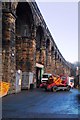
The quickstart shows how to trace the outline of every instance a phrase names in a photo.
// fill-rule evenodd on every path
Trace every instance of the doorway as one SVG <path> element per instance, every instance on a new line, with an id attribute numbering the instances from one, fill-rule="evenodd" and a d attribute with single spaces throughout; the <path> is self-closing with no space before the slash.
<path id="1" fill-rule="evenodd" d="M 39 86 L 41 83 L 41 68 L 37 67 L 36 68 L 36 80 L 37 88 L 39 88 Z"/>

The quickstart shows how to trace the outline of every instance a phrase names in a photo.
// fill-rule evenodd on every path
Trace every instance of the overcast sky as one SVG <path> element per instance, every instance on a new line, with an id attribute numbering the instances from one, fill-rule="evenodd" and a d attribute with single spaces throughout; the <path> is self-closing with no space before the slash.
<path id="1" fill-rule="evenodd" d="M 54 40 L 63 56 L 66 60 L 73 63 L 77 61 L 78 61 L 78 3 L 76 2 L 42 2 L 36 1 L 40 10 L 47 25 L 50 31 L 52 36 L 53 36 Z"/>

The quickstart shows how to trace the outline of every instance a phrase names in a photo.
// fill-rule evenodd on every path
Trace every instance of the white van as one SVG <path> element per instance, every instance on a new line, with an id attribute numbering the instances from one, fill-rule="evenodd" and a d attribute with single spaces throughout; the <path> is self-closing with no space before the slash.
<path id="1" fill-rule="evenodd" d="M 41 83 L 48 81 L 49 77 L 53 75 L 49 73 L 44 73 L 41 80 Z"/>

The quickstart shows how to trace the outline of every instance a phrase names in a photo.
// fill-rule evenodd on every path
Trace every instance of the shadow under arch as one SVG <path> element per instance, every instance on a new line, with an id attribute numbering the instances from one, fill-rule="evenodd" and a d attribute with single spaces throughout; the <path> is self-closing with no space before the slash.
<path id="1" fill-rule="evenodd" d="M 44 32 L 43 27 L 39 25 L 37 28 L 36 33 L 36 65 L 37 63 L 36 68 L 36 75 L 37 87 L 39 87 L 39 85 L 40 85 L 43 72 L 44 64 L 43 66 L 43 61 L 42 57 L 44 56 L 43 53 L 42 48 L 43 50 L 44 38 Z"/>
<path id="2" fill-rule="evenodd" d="M 31 61 L 31 54 L 32 56 L 34 55 L 30 52 L 29 51 L 34 48 L 32 48 L 33 44 L 32 35 L 32 27 L 34 23 L 34 21 L 31 7 L 28 2 L 18 2 L 17 6 L 16 7 L 16 17 L 17 15 L 16 19 L 15 26 L 16 44 L 16 70 L 20 69 L 21 71 L 22 69 L 22 86 L 21 84 L 22 89 L 26 89 L 30 87 L 29 75 L 31 74 L 29 74 L 31 71 L 32 77 L 33 75 L 32 67 L 33 61 Z"/>
<path id="3" fill-rule="evenodd" d="M 18 2 L 16 9 L 16 17 L 17 15 L 16 24 L 16 36 L 21 36 L 30 37 L 31 35 L 31 28 L 34 21 L 32 11 L 30 6 L 28 2 Z"/>

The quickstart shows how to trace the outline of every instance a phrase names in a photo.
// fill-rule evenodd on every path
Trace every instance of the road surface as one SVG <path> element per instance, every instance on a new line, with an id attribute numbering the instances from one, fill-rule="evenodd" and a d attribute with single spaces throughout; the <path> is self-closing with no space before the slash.
<path id="1" fill-rule="evenodd" d="M 80 103 L 79 99 L 80 101 L 80 92 L 76 89 L 72 89 L 68 92 L 69 91 L 60 91 L 53 93 L 55 92 L 47 92 L 42 89 L 38 88 L 35 88 L 37 89 L 23 91 L 19 93 L 10 95 L 3 97 L 2 108 L 3 108 L 2 111 L 2 118 L 79 118 L 79 113 Z"/>

